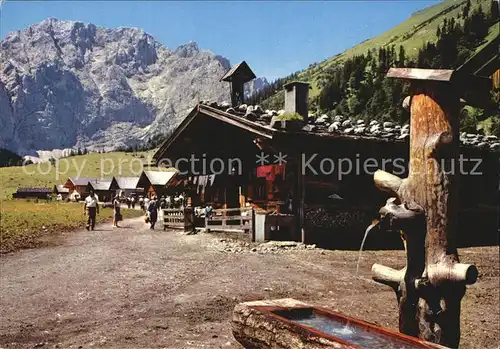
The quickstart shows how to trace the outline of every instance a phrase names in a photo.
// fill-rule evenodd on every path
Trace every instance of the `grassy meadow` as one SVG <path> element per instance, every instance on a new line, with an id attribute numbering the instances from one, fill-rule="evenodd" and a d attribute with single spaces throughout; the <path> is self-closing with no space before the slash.
<path id="1" fill-rule="evenodd" d="M 83 215 L 83 203 L 69 203 L 47 202 L 39 201 L 38 203 L 32 200 L 1 200 L 0 223 L 0 253 L 4 253 L 16 250 L 21 248 L 32 247 L 39 245 L 41 237 L 57 232 L 70 230 L 85 227 L 87 216 Z M 96 218 L 99 223 L 112 218 L 113 210 L 110 208 L 101 208 L 100 213 Z M 122 214 L 124 218 L 137 217 L 142 215 L 142 211 L 136 210 L 122 209 Z"/>
<path id="2" fill-rule="evenodd" d="M 139 176 L 142 170 L 153 169 L 149 167 L 154 151 L 132 153 L 116 152 L 101 154 L 94 153 L 61 159 L 53 163 L 47 162 L 24 166 L 0 167 L 0 254 L 21 248 L 38 246 L 43 237 L 56 232 L 71 230 L 84 227 L 87 217 L 83 215 L 83 203 L 50 202 L 20 199 L 12 200 L 12 195 L 18 187 L 25 186 L 52 187 L 56 184 L 64 184 L 68 177 L 90 177 L 109 178 L 113 176 Z M 97 219 L 101 222 L 112 218 L 112 208 L 101 209 Z M 124 209 L 123 214 L 124 218 L 140 216 L 142 211 Z"/>
<path id="3" fill-rule="evenodd" d="M 155 150 L 146 152 L 129 153 L 121 152 L 114 152 L 101 154 L 95 153 L 70 157 L 58 160 L 54 163 L 47 162 L 22 166 L 4 167 L 0 168 L 0 198 L 7 199 L 11 198 L 17 187 L 27 186 L 48 187 L 52 187 L 56 184 L 64 184 L 68 177 L 88 177 L 109 178 L 115 176 L 139 176 L 143 169 L 147 169 Z"/>

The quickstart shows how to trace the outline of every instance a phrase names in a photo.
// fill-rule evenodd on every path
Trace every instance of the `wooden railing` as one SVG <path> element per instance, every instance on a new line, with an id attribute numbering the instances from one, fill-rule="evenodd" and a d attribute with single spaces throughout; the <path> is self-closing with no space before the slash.
<path id="1" fill-rule="evenodd" d="M 163 227 L 165 231 L 168 228 L 184 228 L 185 224 L 185 216 L 184 209 L 180 208 L 178 209 L 162 209 L 163 213 Z"/>
<path id="2" fill-rule="evenodd" d="M 253 234 L 254 216 L 254 209 L 250 207 L 248 208 L 241 208 L 219 209 L 213 209 L 211 217 L 205 217 L 205 228 L 207 231 L 212 230 L 242 230 Z"/>

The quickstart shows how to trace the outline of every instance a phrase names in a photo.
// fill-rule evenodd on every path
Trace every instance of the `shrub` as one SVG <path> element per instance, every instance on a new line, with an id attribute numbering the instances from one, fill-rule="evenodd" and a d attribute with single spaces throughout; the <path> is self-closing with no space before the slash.
<path id="1" fill-rule="evenodd" d="M 303 119 L 301 115 L 297 113 L 284 113 L 284 114 L 276 116 L 275 119 L 280 121 L 283 120 L 298 120 L 302 121 Z"/>

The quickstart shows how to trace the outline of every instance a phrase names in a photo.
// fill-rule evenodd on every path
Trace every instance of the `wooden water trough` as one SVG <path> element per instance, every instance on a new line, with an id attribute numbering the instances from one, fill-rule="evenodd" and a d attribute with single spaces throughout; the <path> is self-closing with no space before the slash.
<path id="1" fill-rule="evenodd" d="M 232 329 L 235 339 L 246 348 L 315 349 L 323 348 L 352 349 L 437 349 L 445 347 L 396 332 L 328 309 L 307 304 L 293 299 L 276 299 L 241 303 L 235 307 L 232 319 Z"/>

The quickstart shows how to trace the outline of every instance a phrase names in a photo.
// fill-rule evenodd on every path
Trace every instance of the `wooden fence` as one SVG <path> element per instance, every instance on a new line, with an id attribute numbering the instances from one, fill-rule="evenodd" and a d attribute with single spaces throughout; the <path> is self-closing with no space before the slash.
<path id="1" fill-rule="evenodd" d="M 205 222 L 204 226 L 207 231 L 212 230 L 241 230 L 253 234 L 254 228 L 255 216 L 253 208 L 248 208 L 214 209 L 210 217 L 205 217 Z M 183 208 L 185 209 L 178 208 L 180 209 L 163 209 L 163 229 L 171 228 L 182 229 L 189 231 L 194 231 L 195 227 L 194 217 L 194 213 L 193 209 Z"/>
<path id="2" fill-rule="evenodd" d="M 205 228 L 207 231 L 212 230 L 242 230 L 253 234 L 254 228 L 254 210 L 251 208 L 241 208 L 219 209 L 213 209 L 211 217 L 205 217 Z"/>
<path id="3" fill-rule="evenodd" d="M 163 209 L 163 227 L 165 231 L 168 228 L 173 228 L 184 229 L 185 225 L 185 214 L 184 209 L 178 208 L 180 209 Z"/>

